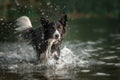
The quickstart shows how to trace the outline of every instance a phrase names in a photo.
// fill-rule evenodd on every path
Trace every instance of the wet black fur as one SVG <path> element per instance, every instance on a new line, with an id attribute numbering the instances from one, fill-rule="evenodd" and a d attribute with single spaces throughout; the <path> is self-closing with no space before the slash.
<path id="1" fill-rule="evenodd" d="M 23 39 L 24 39 L 28 40 L 30 45 L 32 45 L 36 52 L 37 52 L 37 57 L 39 61 L 41 54 L 45 54 L 43 53 L 45 52 L 48 45 L 48 39 L 52 38 L 52 35 L 55 28 L 58 28 L 61 35 L 61 39 L 57 44 L 53 44 L 51 50 L 51 52 L 57 51 L 57 54 L 60 56 L 60 46 L 64 37 L 64 35 L 66 31 L 66 27 L 67 15 L 63 15 L 62 18 L 57 22 L 59 23 L 49 22 L 50 21 L 44 18 L 41 18 L 41 21 L 42 27 L 36 28 L 37 29 L 31 28 L 27 29 L 23 31 L 22 30 L 22 35 Z M 53 58 L 58 59 L 59 57 L 54 56 L 56 57 Z"/>

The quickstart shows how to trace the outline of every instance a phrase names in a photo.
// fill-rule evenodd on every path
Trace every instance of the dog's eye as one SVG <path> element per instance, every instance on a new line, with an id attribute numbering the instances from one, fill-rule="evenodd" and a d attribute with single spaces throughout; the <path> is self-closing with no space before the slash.
<path id="1" fill-rule="evenodd" d="M 59 26 L 61 25 L 57 26 L 58 29 L 62 28 Z"/>

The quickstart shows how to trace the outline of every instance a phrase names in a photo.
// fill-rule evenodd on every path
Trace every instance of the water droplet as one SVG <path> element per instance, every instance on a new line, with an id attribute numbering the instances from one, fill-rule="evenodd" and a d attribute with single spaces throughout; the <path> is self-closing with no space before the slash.
<path id="1" fill-rule="evenodd" d="M 43 15 L 46 13 L 42 12 L 42 16 Z"/>
<path id="2" fill-rule="evenodd" d="M 3 21 L 3 18 L 0 18 L 1 21 Z"/>
<path id="3" fill-rule="evenodd" d="M 49 2 L 47 3 L 48 7 L 51 3 Z"/>
<path id="4" fill-rule="evenodd" d="M 51 8 L 53 8 L 52 4 L 50 7 Z"/>
<path id="5" fill-rule="evenodd" d="M 16 5 L 19 6 L 20 5 L 18 1 L 16 0 L 15 1 Z"/>
<path id="6" fill-rule="evenodd" d="M 56 11 L 59 9 L 55 8 Z"/>

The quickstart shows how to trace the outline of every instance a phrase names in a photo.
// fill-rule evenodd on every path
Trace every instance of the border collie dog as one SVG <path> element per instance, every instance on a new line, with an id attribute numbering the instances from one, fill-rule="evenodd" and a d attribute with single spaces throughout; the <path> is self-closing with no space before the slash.
<path id="1" fill-rule="evenodd" d="M 67 19 L 67 15 L 63 15 L 59 21 L 55 23 L 56 22 L 51 22 L 47 19 L 42 17 L 41 20 L 42 27 L 34 28 L 33 28 L 30 20 L 27 16 L 23 16 L 17 19 L 16 22 L 17 29 L 16 27 L 16 29 L 19 33 L 20 31 L 21 36 L 24 40 L 29 41 L 29 44 L 31 44 L 36 52 L 37 54 L 37 59 L 41 61 L 45 60 L 46 59 L 47 59 L 52 56 L 55 60 L 58 60 L 60 55 L 60 46 L 64 37 L 64 35 L 66 31 L 66 25 Z"/>

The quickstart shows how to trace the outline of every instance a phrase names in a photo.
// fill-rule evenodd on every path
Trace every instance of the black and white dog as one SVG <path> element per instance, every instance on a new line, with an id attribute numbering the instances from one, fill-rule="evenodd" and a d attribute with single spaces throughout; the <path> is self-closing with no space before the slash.
<path id="1" fill-rule="evenodd" d="M 67 19 L 67 15 L 63 15 L 61 19 L 58 22 L 54 23 L 56 22 L 51 22 L 47 19 L 43 18 L 41 18 L 41 21 L 42 27 L 39 27 L 35 29 L 33 28 L 30 20 L 27 16 L 23 16 L 17 19 L 16 22 L 17 28 L 15 29 L 21 33 L 21 37 L 25 40 L 29 41 L 29 44 L 31 44 L 37 53 L 37 56 L 40 61 L 45 60 L 43 59 L 47 59 L 52 56 L 53 56 L 55 60 L 59 59 L 60 53 L 60 46 L 62 41 L 64 37 L 64 35 L 66 31 L 66 25 Z"/>

